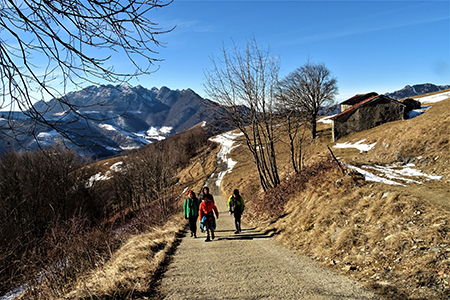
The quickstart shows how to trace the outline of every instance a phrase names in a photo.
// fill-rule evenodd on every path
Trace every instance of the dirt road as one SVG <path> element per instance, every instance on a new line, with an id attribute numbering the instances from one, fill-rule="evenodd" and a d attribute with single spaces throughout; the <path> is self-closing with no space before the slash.
<path id="1" fill-rule="evenodd" d="M 210 186 L 220 213 L 217 223 L 216 239 L 211 242 L 204 242 L 205 238 L 198 230 L 198 238 L 192 238 L 188 235 L 183 238 L 168 269 L 159 283 L 157 299 L 335 299 L 382 299 L 355 282 L 320 266 L 309 258 L 300 255 L 279 245 L 271 238 L 243 225 L 241 234 L 234 234 L 235 229 L 232 218 L 227 211 L 226 200 L 223 196 L 218 195 L 218 189 Z"/>

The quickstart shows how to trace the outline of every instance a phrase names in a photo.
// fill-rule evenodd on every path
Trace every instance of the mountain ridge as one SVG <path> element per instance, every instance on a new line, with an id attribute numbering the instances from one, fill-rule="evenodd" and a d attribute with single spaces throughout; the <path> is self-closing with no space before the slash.
<path id="1" fill-rule="evenodd" d="M 149 89 L 140 85 L 134 86 L 122 85 L 89 86 L 81 90 L 70 92 L 60 99 L 52 99 L 48 102 L 40 101 L 34 104 L 34 109 L 48 120 L 54 124 L 54 128 L 48 128 L 41 125 L 34 125 L 35 135 L 21 135 L 19 141 L 12 138 L 0 140 L 0 154 L 12 149 L 17 150 L 24 149 L 33 150 L 61 143 L 73 148 L 83 148 L 80 153 L 97 158 L 102 158 L 118 154 L 126 150 L 140 147 L 165 138 L 173 134 L 185 131 L 197 124 L 208 120 L 210 135 L 217 134 L 232 129 L 229 125 L 221 123 L 220 119 L 214 116 L 209 108 L 220 109 L 219 104 L 207 99 L 203 98 L 190 88 L 173 90 L 164 85 L 160 88 L 153 87 Z M 403 89 L 390 93 L 385 94 L 396 99 L 415 96 L 439 90 L 450 88 L 450 85 L 440 86 L 428 83 L 411 86 L 407 85 Z M 25 118 L 18 112 L 14 118 L 29 127 L 33 127 L 33 120 Z M 0 119 L 0 128 L 7 128 L 6 119 Z M 67 133 L 66 137 L 60 136 L 57 131 Z M 9 133 L 2 129 L 4 135 L 15 136 Z M 213 127 L 222 127 L 217 131 L 211 131 Z"/>
<path id="2" fill-rule="evenodd" d="M 60 99 L 53 99 L 47 102 L 41 101 L 35 103 L 34 109 L 48 120 L 53 123 L 55 128 L 36 127 L 37 143 L 33 136 L 21 136 L 19 142 L 13 140 L 3 141 L 3 149 L 11 148 L 16 149 L 24 148 L 28 150 L 35 150 L 39 148 L 62 142 L 70 147 L 82 146 L 82 153 L 97 158 L 105 157 L 117 154 L 125 150 L 137 148 L 164 138 L 170 135 L 185 131 L 197 124 L 214 119 L 207 107 L 213 107 L 218 104 L 201 97 L 191 89 L 173 90 L 165 86 L 159 89 L 155 87 L 150 89 L 140 86 L 117 85 L 97 86 L 93 85 L 78 91 L 70 92 Z M 65 138 L 58 135 L 55 129 L 68 134 L 69 139 Z"/>
<path id="3" fill-rule="evenodd" d="M 400 99 L 417 96 L 429 93 L 445 90 L 450 88 L 450 85 L 436 85 L 429 83 L 424 83 L 426 84 L 406 85 L 403 89 L 388 93 L 384 94 L 388 96 L 391 98 L 396 99 Z"/>

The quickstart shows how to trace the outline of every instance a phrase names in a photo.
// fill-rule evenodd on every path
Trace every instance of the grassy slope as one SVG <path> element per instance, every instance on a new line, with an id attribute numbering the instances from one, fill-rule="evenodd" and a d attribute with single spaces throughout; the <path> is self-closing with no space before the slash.
<path id="1" fill-rule="evenodd" d="M 441 299 L 449 288 L 447 277 L 450 272 L 450 242 L 447 234 L 450 230 L 450 215 L 444 204 L 449 197 L 449 152 L 448 135 L 450 131 L 449 100 L 433 105 L 429 112 L 412 120 L 389 123 L 367 131 L 350 135 L 338 141 L 358 141 L 365 138 L 367 144 L 377 142 L 376 147 L 365 154 L 353 149 L 333 149 L 334 153 L 343 161 L 356 165 L 377 163 L 386 164 L 404 160 L 408 157 L 423 157 L 416 167 L 429 174 L 443 175 L 445 179 L 429 182 L 423 186 L 411 186 L 404 188 L 369 182 L 357 185 L 351 180 L 345 181 L 339 188 L 335 188 L 335 181 L 343 176 L 336 167 L 316 177 L 310 175 L 301 189 L 288 181 L 283 184 L 294 186 L 286 202 L 282 217 L 274 218 L 255 215 L 251 199 L 262 192 L 252 159 L 244 144 L 234 149 L 230 155 L 237 163 L 232 172 L 225 175 L 222 185 L 223 194 L 228 196 L 234 188 L 239 188 L 247 201 L 246 221 L 265 231 L 273 232 L 276 240 L 298 252 L 309 256 L 328 267 L 365 283 L 391 299 Z M 140 233 L 130 238 L 111 260 L 85 276 L 80 276 L 77 287 L 70 293 L 68 298 L 106 297 L 111 299 L 120 298 L 130 298 L 137 293 L 144 297 L 165 256 L 164 251 L 154 256 L 139 256 L 140 251 L 150 249 L 170 251 L 175 241 L 173 233 L 180 230 L 186 223 L 178 216 L 162 230 L 156 229 L 156 233 Z M 181 193 L 187 186 L 198 192 L 206 179 L 214 170 L 218 148 L 207 150 L 193 160 L 190 166 L 180 171 L 175 193 Z M 330 125 L 319 123 L 319 141 L 305 144 L 306 165 L 310 165 L 329 154 L 326 145 L 332 145 Z M 280 175 L 285 179 L 292 178 L 292 170 L 288 161 L 288 148 L 281 141 L 278 145 Z M 130 270 L 127 257 L 134 257 L 132 272 L 126 272 L 126 278 L 113 282 L 107 278 L 123 278 L 123 270 Z M 153 235 L 158 238 L 151 243 Z M 155 245 L 160 240 L 162 246 Z M 266 196 L 268 202 L 271 196 Z"/>
<path id="2" fill-rule="evenodd" d="M 171 218 L 162 228 L 153 228 L 145 232 L 136 232 L 124 238 L 122 246 L 111 255 L 111 259 L 106 260 L 95 269 L 85 274 L 79 274 L 77 282 L 65 289 L 64 299 L 147 299 L 153 296 L 155 282 L 176 248 L 187 222 L 181 212 Z M 182 192 L 187 188 L 193 189 L 195 192 L 199 191 L 209 175 L 215 171 L 217 154 L 219 147 L 207 147 L 203 152 L 193 159 L 190 166 L 180 171 L 178 176 L 179 182 L 174 187 L 174 194 L 180 195 L 178 203 L 181 209 L 185 196 Z M 103 175 L 116 162 L 121 158 L 114 158 L 93 164 L 94 173 L 101 171 Z M 46 295 L 40 293 L 42 299 L 53 299 L 61 297 L 55 297 L 54 293 Z"/>
<path id="3" fill-rule="evenodd" d="M 344 137 L 337 142 L 355 142 L 365 139 L 364 144 L 377 143 L 373 150 L 362 153 L 355 149 L 333 149 L 334 154 L 342 161 L 355 165 L 370 164 L 391 164 L 397 162 L 415 162 L 416 168 L 428 174 L 444 176 L 441 180 L 428 181 L 422 185 L 416 184 L 401 187 L 371 182 L 355 185 L 352 180 L 346 181 L 338 189 L 334 182 L 342 176 L 337 168 L 318 178 L 308 178 L 311 182 L 301 190 L 296 190 L 290 195 L 281 218 L 274 220 L 253 217 L 251 200 L 248 206 L 247 221 L 266 231 L 272 231 L 279 242 L 301 253 L 309 256 L 329 267 L 365 283 L 391 299 L 441 299 L 449 296 L 450 252 L 450 215 L 449 210 L 450 188 L 450 153 L 449 149 L 450 115 L 450 99 L 432 105 L 428 112 L 411 120 L 392 122 L 369 130 Z M 225 176 L 222 188 L 226 195 L 236 186 L 248 200 L 258 190 L 256 174 L 249 155 L 243 145 L 232 152 L 231 157 L 238 162 L 233 172 Z M 327 145 L 332 145 L 329 125 L 320 125 L 320 140 L 307 146 L 308 164 L 328 154 Z M 281 143 L 279 166 L 283 171 L 283 177 L 289 176 L 290 172 L 286 156 L 287 150 Z"/>

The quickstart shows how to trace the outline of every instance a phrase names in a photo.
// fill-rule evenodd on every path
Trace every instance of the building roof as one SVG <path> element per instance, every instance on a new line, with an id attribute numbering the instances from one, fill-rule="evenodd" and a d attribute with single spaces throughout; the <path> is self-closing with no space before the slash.
<path id="1" fill-rule="evenodd" d="M 346 105 L 350 105 L 352 106 L 359 103 L 360 102 L 368 99 L 378 95 L 376 92 L 369 92 L 371 93 L 363 94 L 358 94 L 348 99 L 341 103 L 342 106 L 342 104 Z"/>
<path id="2" fill-rule="evenodd" d="M 405 106 L 404 104 L 396 100 L 384 95 L 379 95 L 375 93 L 376 95 L 366 99 L 352 106 L 340 113 L 330 118 L 329 119 L 333 120 L 338 118 L 343 115 L 347 114 L 358 109 L 360 107 L 364 105 L 377 99 L 383 98 L 397 103 L 401 105 Z M 354 98 L 359 95 L 357 95 L 353 97 L 349 99 L 349 100 Z M 369 95 L 367 94 L 363 95 L 360 96 L 362 96 Z M 371 93 L 370 93 L 368 94 L 373 94 Z"/>

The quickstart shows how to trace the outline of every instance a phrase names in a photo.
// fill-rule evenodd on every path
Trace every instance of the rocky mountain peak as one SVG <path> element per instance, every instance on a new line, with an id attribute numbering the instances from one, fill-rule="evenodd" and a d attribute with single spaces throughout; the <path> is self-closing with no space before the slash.
<path id="1" fill-rule="evenodd" d="M 401 99 L 420 95 L 439 91 L 443 90 L 448 89 L 450 88 L 450 85 L 436 85 L 429 83 L 424 83 L 426 84 L 406 85 L 403 89 L 390 93 L 386 93 L 386 95 L 394 99 Z"/>

